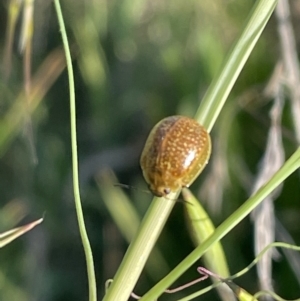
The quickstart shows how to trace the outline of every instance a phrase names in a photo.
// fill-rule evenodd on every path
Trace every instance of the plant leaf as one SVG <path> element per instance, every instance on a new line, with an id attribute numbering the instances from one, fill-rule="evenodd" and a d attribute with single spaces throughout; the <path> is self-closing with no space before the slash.
<path id="1" fill-rule="evenodd" d="M 24 234 L 32 229 L 43 221 L 43 218 L 40 218 L 40 219 L 20 227 L 18 227 L 0 234 L 0 248 L 4 247 L 5 246 L 20 236 Z"/>

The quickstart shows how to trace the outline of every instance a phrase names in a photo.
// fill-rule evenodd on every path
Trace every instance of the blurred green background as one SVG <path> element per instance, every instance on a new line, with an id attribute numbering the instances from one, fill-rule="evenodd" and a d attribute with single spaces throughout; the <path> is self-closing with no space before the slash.
<path id="1" fill-rule="evenodd" d="M 108 1 L 102 0 L 78 1 L 64 0 L 62 6 L 74 60 L 76 92 L 78 144 L 81 192 L 87 227 L 94 255 L 99 296 L 101 301 L 105 281 L 113 276 L 128 245 L 117 228 L 103 203 L 95 179 L 98 173 L 110 167 L 118 177 L 118 181 L 136 187 L 125 191 L 142 217 L 151 201 L 151 195 L 144 192 L 147 188 L 139 166 L 139 156 L 150 129 L 162 118 L 176 113 L 193 117 L 201 99 L 233 43 L 238 36 L 254 1 L 219 0 L 209 1 L 157 1 Z M 34 136 L 28 130 L 28 122 L 23 120 L 10 134 L 10 125 L 6 129 L 4 121 L 23 87 L 23 56 L 19 50 L 19 41 L 22 34 L 22 17 L 18 19 L 11 52 L 11 72 L 9 78 L 5 72 L 8 62 L 5 56 L 9 1 L 0 3 L 0 52 L 3 58 L 2 65 L 0 113 L 2 121 L 0 135 L 7 131 L 10 138 L 1 143 L 0 178 L 0 232 L 39 218 L 45 213 L 45 220 L 41 225 L 1 250 L 0 269 L 0 300 L 63 301 L 87 300 L 87 280 L 84 255 L 78 231 L 72 192 L 68 78 L 63 59 L 62 44 L 53 4 L 50 0 L 33 2 L 34 20 L 32 59 L 33 89 L 45 79 L 45 92 L 35 111 L 30 114 Z M 236 84 L 212 132 L 214 152 L 205 171 L 192 187 L 192 191 L 202 200 L 216 225 L 230 215 L 249 195 L 264 152 L 270 122 L 269 118 L 270 100 L 263 92 L 280 57 L 276 19 L 272 17 Z M 157 245 L 164 256 L 164 267 L 157 270 L 155 275 L 143 274 L 135 292 L 142 294 L 194 249 L 187 231 L 181 202 L 176 207 Z M 280 195 L 275 202 L 275 213 L 299 246 L 300 242 L 300 196 L 299 173 L 287 180 Z M 236 272 L 248 264 L 254 258 L 253 227 L 248 217 L 222 241 L 231 272 Z M 299 297 L 300 286 L 283 256 L 274 263 L 273 277 L 275 290 L 286 299 Z M 283 143 L 287 158 L 296 147 L 290 113 L 290 104 L 286 102 L 283 119 Z M 254 269 L 236 282 L 252 293 L 259 290 L 257 276 Z M 300 6 L 298 1 L 291 1 L 295 32 L 300 24 Z M 217 151 L 221 160 L 217 178 L 211 167 Z M 197 277 L 196 266 L 177 282 L 182 283 Z M 187 294 L 183 292 L 173 296 L 165 295 L 160 300 L 175 300 Z M 200 300 L 217 300 L 217 294 L 213 291 Z M 33 164 L 33 148 L 36 152 L 39 164 Z M 47 58 L 48 62 L 45 69 L 35 77 Z M 47 77 L 47 72 L 53 72 L 52 77 Z"/>

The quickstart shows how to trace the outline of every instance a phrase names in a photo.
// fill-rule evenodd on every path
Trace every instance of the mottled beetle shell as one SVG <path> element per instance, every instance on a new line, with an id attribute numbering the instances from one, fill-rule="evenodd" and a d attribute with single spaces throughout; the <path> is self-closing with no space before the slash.
<path id="1" fill-rule="evenodd" d="M 170 116 L 157 123 L 150 133 L 145 145 L 141 156 L 140 163 L 144 177 L 149 186 L 149 188 L 154 195 L 159 197 L 164 196 L 183 187 L 188 187 L 193 182 L 203 169 L 207 163 L 211 152 L 211 140 L 209 135 L 205 128 L 198 124 L 195 120 L 182 116 Z"/>

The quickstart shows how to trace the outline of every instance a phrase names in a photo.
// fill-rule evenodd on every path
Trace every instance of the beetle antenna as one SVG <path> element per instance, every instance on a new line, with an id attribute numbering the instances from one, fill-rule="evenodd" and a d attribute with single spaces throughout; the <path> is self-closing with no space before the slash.
<path id="1" fill-rule="evenodd" d="M 135 187 L 130 185 L 120 183 L 116 183 L 114 184 L 113 185 L 113 186 L 122 188 L 127 189 L 131 189 L 144 192 L 150 194 L 148 193 L 152 193 L 148 190 L 146 190 Z"/>

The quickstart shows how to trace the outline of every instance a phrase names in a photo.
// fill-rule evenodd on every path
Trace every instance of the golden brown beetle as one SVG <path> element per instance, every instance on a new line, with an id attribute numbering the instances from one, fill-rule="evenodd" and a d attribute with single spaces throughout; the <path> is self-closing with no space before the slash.
<path id="1" fill-rule="evenodd" d="M 171 116 L 160 121 L 152 130 L 149 135 L 141 156 L 140 163 L 144 177 L 149 186 L 149 188 L 154 195 L 159 197 L 164 196 L 183 187 L 188 187 L 193 182 L 203 169 L 207 163 L 211 152 L 211 140 L 209 135 L 205 128 L 192 119 L 184 116 Z"/>

